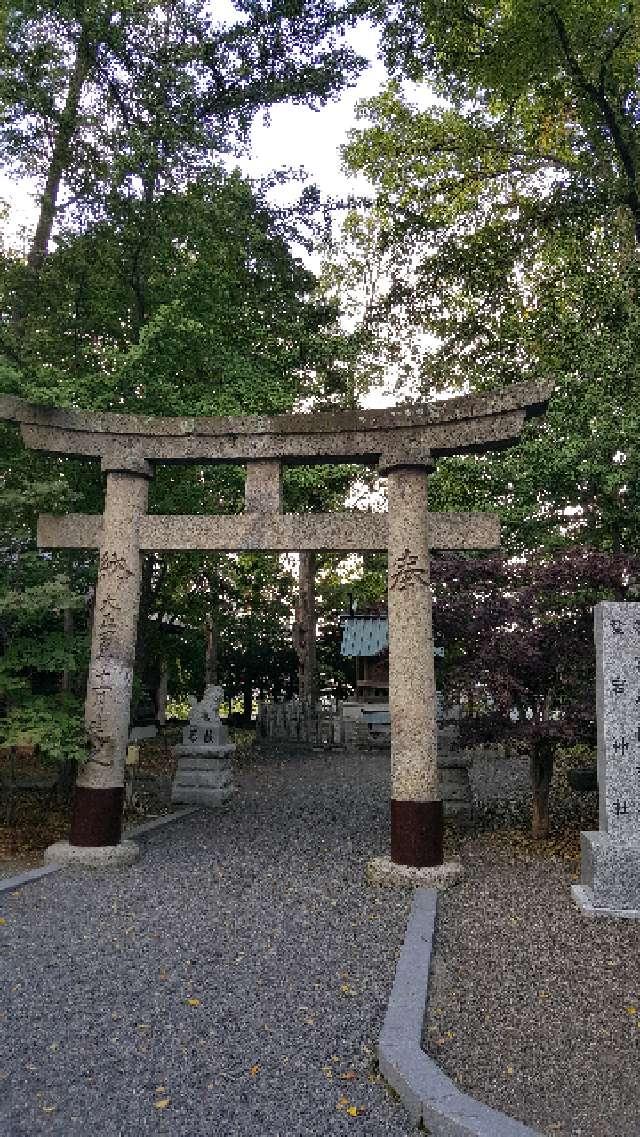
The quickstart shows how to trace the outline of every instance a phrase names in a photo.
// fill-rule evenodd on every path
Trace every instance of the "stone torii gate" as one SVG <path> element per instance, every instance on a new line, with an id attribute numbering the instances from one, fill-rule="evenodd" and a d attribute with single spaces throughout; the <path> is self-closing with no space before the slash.
<path id="1" fill-rule="evenodd" d="M 58 455 L 99 458 L 107 481 L 103 515 L 40 516 L 37 543 L 44 548 L 97 548 L 99 559 L 91 656 L 85 712 L 91 751 L 77 778 L 68 852 L 70 860 L 96 862 L 129 858 L 136 852 L 120 841 L 124 778 L 141 577 L 141 554 L 147 551 L 363 551 L 389 549 L 388 594 L 391 736 L 391 864 L 400 867 L 443 866 L 443 823 L 436 762 L 435 703 L 429 549 L 483 549 L 499 547 L 499 522 L 489 514 L 428 514 L 427 478 L 439 456 L 484 451 L 514 444 L 527 417 L 544 412 L 551 390 L 547 384 L 519 384 L 497 393 L 390 410 L 260 416 L 160 418 L 111 413 L 89 413 L 44 407 L 10 396 L 0 397 L 0 419 L 17 421 L 26 447 Z M 283 463 L 376 463 L 388 479 L 388 514 L 359 512 L 291 514 L 282 512 L 281 474 Z M 156 462 L 184 463 L 237 463 L 246 465 L 245 510 L 240 515 L 164 516 L 147 513 L 148 487 Z"/>

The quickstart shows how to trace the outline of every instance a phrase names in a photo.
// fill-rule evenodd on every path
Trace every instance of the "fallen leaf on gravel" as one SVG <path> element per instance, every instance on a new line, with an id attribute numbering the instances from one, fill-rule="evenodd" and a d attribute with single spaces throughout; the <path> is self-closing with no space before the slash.
<path id="1" fill-rule="evenodd" d="M 151 1024 L 143 1023 L 137 1023 L 137 1028 L 141 1030 L 146 1030 L 151 1029 Z"/>
<path id="2" fill-rule="evenodd" d="M 344 994 L 353 994 L 354 992 L 352 988 L 348 984 L 344 983 L 346 984 L 341 984 L 340 991 Z"/>
<path id="3" fill-rule="evenodd" d="M 201 1005 L 201 1000 L 194 997 L 190 997 L 186 999 L 187 1005 L 194 1007 Z"/>
<path id="4" fill-rule="evenodd" d="M 507 1066 L 506 1069 L 506 1073 L 510 1075 L 512 1075 L 514 1071 L 512 1066 Z"/>
<path id="5" fill-rule="evenodd" d="M 0 925 L 4 925 L 6 924 L 6 920 L 4 917 L 0 917 Z"/>
<path id="6" fill-rule="evenodd" d="M 346 1111 L 348 1115 L 355 1117 L 366 1111 L 363 1107 L 348 1106 Z"/>
<path id="7" fill-rule="evenodd" d="M 169 1105 L 171 1100 L 169 1097 L 159 1099 L 154 1102 L 154 1107 L 159 1110 L 164 1110 Z"/>
<path id="8" fill-rule="evenodd" d="M 341 1096 L 336 1105 L 336 1109 L 341 1110 L 345 1108 L 349 1103 L 347 1097 Z"/>
<path id="9" fill-rule="evenodd" d="M 257 1063 L 250 1068 L 249 1072 L 250 1076 L 255 1077 L 259 1073 L 261 1069 L 261 1064 Z"/>
<path id="10" fill-rule="evenodd" d="M 341 1080 L 354 1080 L 357 1076 L 355 1071 L 350 1070 L 340 1075 Z"/>
<path id="11" fill-rule="evenodd" d="M 635 1006 L 629 1006 L 625 1009 L 629 1015 L 636 1015 L 637 1013 L 637 1007 Z"/>

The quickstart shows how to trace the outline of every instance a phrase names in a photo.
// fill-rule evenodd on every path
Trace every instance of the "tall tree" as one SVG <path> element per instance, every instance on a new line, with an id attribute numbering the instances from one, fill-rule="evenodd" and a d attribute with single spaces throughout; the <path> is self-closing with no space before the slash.
<path id="1" fill-rule="evenodd" d="M 102 215 L 111 197 L 139 198 L 149 205 L 159 189 L 183 185 L 218 154 L 243 141 L 255 112 L 284 99 L 320 104 L 355 76 L 363 62 L 339 40 L 345 26 L 356 18 L 358 1 L 347 0 L 344 5 L 328 0 L 237 0 L 237 22 L 225 25 L 216 20 L 204 0 L 119 0 L 25 0 L 8 6 L 0 55 L 0 160 L 7 171 L 37 179 L 41 206 L 27 257 L 26 273 L 17 274 L 12 323 L 19 348 L 24 315 L 28 312 L 55 226 L 63 212 L 78 224 Z"/>
<path id="2" fill-rule="evenodd" d="M 109 218 L 97 220 L 81 234 L 63 230 L 40 272 L 41 289 L 23 326 L 23 376 L 12 373 L 11 389 L 33 399 L 88 408 L 163 414 L 275 413 L 289 410 L 302 396 L 333 403 L 350 390 L 350 343 L 338 328 L 336 307 L 315 296 L 315 278 L 291 256 L 282 222 L 240 175 L 211 171 L 182 191 L 163 189 L 150 201 L 114 202 Z M 252 682 L 291 667 L 290 630 L 279 616 L 265 621 L 275 641 L 268 647 L 258 601 L 245 604 L 246 585 L 239 595 L 237 560 L 187 555 L 173 558 L 149 556 L 145 563 L 137 667 L 146 687 L 156 688 L 163 657 L 176 680 L 174 660 L 193 650 L 189 629 L 202 628 L 197 654 L 203 658 L 205 621 L 214 620 L 219 630 L 219 670 L 222 680 L 243 683 L 248 705 Z M 151 509 L 157 512 L 204 513 L 236 512 L 243 508 L 243 472 L 238 467 L 160 467 L 151 486 Z M 285 491 L 288 509 L 325 508 L 345 495 L 350 470 L 302 468 L 287 473 Z M 68 483 L 80 509 L 101 510 L 100 480 L 89 466 L 68 464 Z M 250 561 L 266 593 L 278 594 L 283 571 L 276 558 Z M 227 619 L 245 636 L 245 669 L 231 668 Z M 181 669 L 200 682 L 200 665 Z M 181 626 L 189 642 L 181 642 Z"/>
<path id="3" fill-rule="evenodd" d="M 482 389 L 530 377 L 555 378 L 557 392 L 543 426 L 524 434 L 522 446 L 510 455 L 443 463 L 433 487 L 434 499 L 445 505 L 498 505 L 513 547 L 528 548 L 580 539 L 608 548 L 637 548 L 637 406 L 640 393 L 638 367 L 638 155 L 640 151 L 637 78 L 640 50 L 635 11 L 620 0 L 529 0 L 525 3 L 399 3 L 377 9 L 387 61 L 398 80 L 363 109 L 370 122 L 354 134 L 345 155 L 351 168 L 369 174 L 377 192 L 369 223 L 352 224 L 360 259 L 363 248 L 382 263 L 383 294 L 366 312 L 370 325 L 379 327 L 379 348 L 424 397 L 443 390 Z M 430 85 L 430 105 L 420 110 L 406 102 L 398 82 L 403 76 Z"/>

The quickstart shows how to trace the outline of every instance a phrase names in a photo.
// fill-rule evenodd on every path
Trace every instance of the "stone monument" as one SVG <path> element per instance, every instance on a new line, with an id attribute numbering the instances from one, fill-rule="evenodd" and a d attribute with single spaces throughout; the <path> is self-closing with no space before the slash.
<path id="1" fill-rule="evenodd" d="M 640 603 L 603 602 L 595 606 L 596 696 L 598 743 L 599 831 L 581 832 L 581 883 L 572 887 L 573 897 L 585 914 L 640 918 Z"/>
<path id="2" fill-rule="evenodd" d="M 223 689 L 218 686 L 208 686 L 200 703 L 191 695 L 189 723 L 183 730 L 183 742 L 174 749 L 178 760 L 171 795 L 172 802 L 210 806 L 222 805 L 234 794 L 232 757 L 236 748 L 234 744 L 229 742 L 227 727 L 220 722 L 219 707 L 223 699 Z"/>

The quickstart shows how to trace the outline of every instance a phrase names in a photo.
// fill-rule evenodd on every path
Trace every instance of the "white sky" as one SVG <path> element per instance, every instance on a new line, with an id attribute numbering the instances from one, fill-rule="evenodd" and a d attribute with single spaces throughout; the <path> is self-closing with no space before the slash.
<path id="1" fill-rule="evenodd" d="M 249 176 L 259 178 L 277 169 L 303 167 L 309 173 L 309 181 L 318 184 L 323 195 L 342 196 L 365 193 L 369 187 L 364 178 L 347 178 L 340 170 L 339 148 L 346 140 L 348 130 L 355 124 L 355 106 L 358 101 L 376 94 L 385 82 L 385 69 L 377 59 L 377 33 L 365 22 L 347 32 L 347 40 L 357 51 L 371 61 L 356 86 L 344 91 L 341 96 L 318 110 L 290 104 L 276 105 L 270 112 L 270 124 L 265 126 L 262 113 L 256 116 L 251 133 L 251 155 L 246 158 L 228 160 L 227 165 L 237 166 Z M 0 173 L 0 198 L 10 205 L 10 216 L 3 228 L 6 237 L 13 242 L 23 228 L 30 229 L 34 223 L 37 209 L 34 187 L 27 181 L 19 183 Z M 275 187 L 270 199 L 282 203 L 292 200 L 299 194 L 301 183 L 296 181 L 290 186 Z M 227 0 L 216 6 L 216 15 L 222 19 L 233 10 Z"/>
<path id="2" fill-rule="evenodd" d="M 260 177 L 279 167 L 303 167 L 325 195 L 344 196 L 366 192 L 371 189 L 367 179 L 348 177 L 341 171 L 339 147 L 346 142 L 348 130 L 356 124 L 355 107 L 360 100 L 373 96 L 380 90 L 387 78 L 384 67 L 377 57 L 378 34 L 367 24 L 363 23 L 346 37 L 352 47 L 371 61 L 355 86 L 343 91 L 340 97 L 317 110 L 289 104 L 278 105 L 270 111 L 271 123 L 268 127 L 257 116 L 252 129 L 252 157 L 236 163 L 250 176 Z M 297 188 L 278 187 L 273 200 L 287 200 L 296 195 Z"/>

